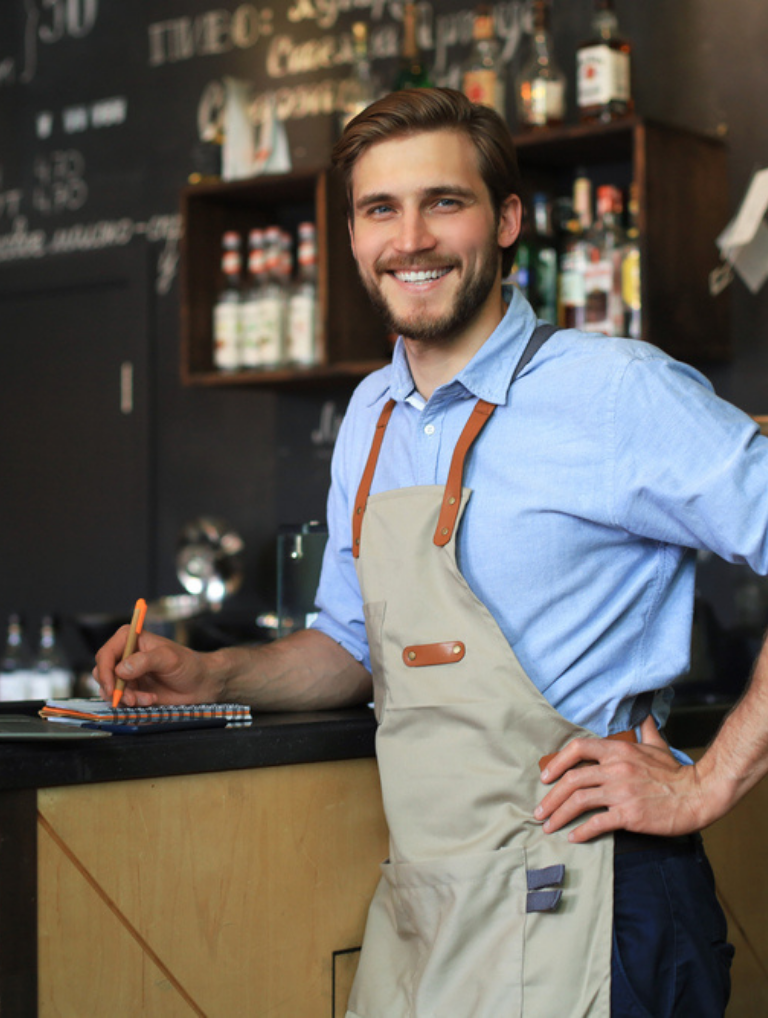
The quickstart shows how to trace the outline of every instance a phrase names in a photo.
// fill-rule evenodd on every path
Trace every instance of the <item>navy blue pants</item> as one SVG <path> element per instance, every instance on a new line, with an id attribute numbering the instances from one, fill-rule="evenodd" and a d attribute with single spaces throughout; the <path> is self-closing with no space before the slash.
<path id="1" fill-rule="evenodd" d="M 614 927 L 611 1004 L 611 1018 L 723 1018 L 730 991 L 730 967 L 734 949 L 728 943 L 725 917 L 715 895 L 713 874 L 698 836 L 689 848 L 655 848 L 616 854 L 614 865 Z"/>

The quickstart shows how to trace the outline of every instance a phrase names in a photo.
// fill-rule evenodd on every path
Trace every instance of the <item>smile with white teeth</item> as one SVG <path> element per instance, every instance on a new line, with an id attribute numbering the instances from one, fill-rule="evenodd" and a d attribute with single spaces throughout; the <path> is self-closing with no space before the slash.
<path id="1" fill-rule="evenodd" d="M 450 267 L 445 268 L 428 270 L 406 270 L 396 271 L 393 273 L 398 280 L 407 283 L 423 283 L 432 281 L 441 278 L 450 271 Z"/>

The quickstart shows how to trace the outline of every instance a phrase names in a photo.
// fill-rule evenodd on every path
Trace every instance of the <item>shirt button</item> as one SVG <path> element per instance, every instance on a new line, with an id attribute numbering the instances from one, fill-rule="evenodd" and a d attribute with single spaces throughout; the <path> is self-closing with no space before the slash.
<path id="1" fill-rule="evenodd" d="M 429 424 L 425 426 L 424 430 L 425 434 L 430 435 L 432 435 L 435 431 L 435 426 L 431 424 Z"/>

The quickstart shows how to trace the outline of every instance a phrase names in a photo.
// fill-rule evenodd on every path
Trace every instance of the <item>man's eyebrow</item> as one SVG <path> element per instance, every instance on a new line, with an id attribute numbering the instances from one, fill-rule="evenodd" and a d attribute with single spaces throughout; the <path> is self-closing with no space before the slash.
<path id="1" fill-rule="evenodd" d="M 477 200 L 477 193 L 472 189 L 456 184 L 445 183 L 431 186 L 421 189 L 418 193 L 421 199 L 431 200 L 442 197 L 457 197 L 469 200 Z M 355 208 L 360 209 L 380 204 L 384 205 L 393 203 L 395 196 L 387 192 L 373 192 L 360 196 L 355 202 Z"/>

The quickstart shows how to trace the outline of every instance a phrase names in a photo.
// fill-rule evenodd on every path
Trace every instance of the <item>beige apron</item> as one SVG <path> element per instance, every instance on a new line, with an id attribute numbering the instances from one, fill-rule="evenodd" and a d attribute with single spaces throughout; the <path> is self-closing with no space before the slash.
<path id="1" fill-rule="evenodd" d="M 390 855 L 370 908 L 358 971 L 346 1018 L 571 1018 L 609 1016 L 613 890 L 613 836 L 582 844 L 569 844 L 566 830 L 546 836 L 531 814 L 543 793 L 538 760 L 586 731 L 564 719 L 544 698 L 525 673 L 492 615 L 468 587 L 456 563 L 456 532 L 471 491 L 462 488 L 463 460 L 473 439 L 494 408 L 479 400 L 457 446 L 446 487 L 421 486 L 368 495 L 378 452 L 395 401 L 389 401 L 380 420 L 356 505 L 352 531 L 371 654 L 377 733 L 377 755 L 390 838 Z"/>

